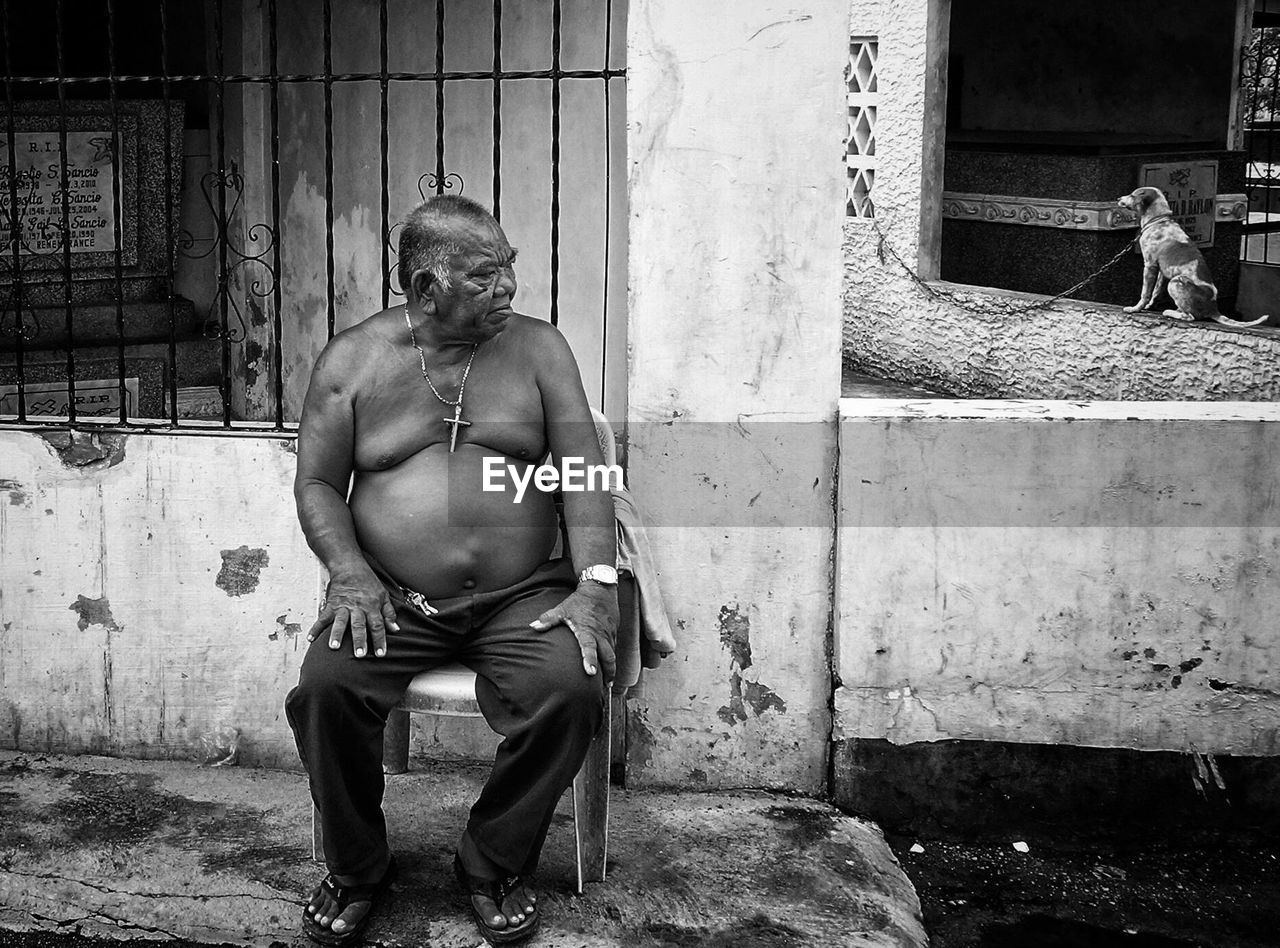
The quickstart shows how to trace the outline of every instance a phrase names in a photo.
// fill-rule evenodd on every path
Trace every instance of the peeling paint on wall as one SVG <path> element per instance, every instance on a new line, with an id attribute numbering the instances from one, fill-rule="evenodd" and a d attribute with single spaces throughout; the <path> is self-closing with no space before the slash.
<path id="1" fill-rule="evenodd" d="M 772 689 L 758 682 L 743 679 L 741 672 L 753 665 L 750 640 L 750 622 L 748 617 L 736 604 L 721 606 L 718 621 L 721 645 L 730 651 L 732 666 L 736 666 L 730 677 L 730 702 L 717 710 L 717 717 L 730 726 L 748 721 L 747 707 L 749 706 L 757 718 L 770 709 L 785 714 L 787 704 Z"/>
<path id="2" fill-rule="evenodd" d="M 276 617 L 276 627 L 268 636 L 269 640 L 276 641 L 283 635 L 286 640 L 296 640 L 301 631 L 301 627 L 300 623 L 287 621 L 289 615 L 283 614 Z"/>
<path id="3" fill-rule="evenodd" d="M 244 352 L 245 363 L 244 372 L 246 384 L 252 386 L 257 385 L 259 364 L 264 355 L 264 348 L 256 339 L 250 338 L 245 341 Z M 266 321 L 258 322 L 255 318 L 253 325 L 262 325 Z M 256 308 L 259 313 L 261 308 Z"/>
<path id="4" fill-rule="evenodd" d="M 735 671 L 730 679 L 731 695 L 729 704 L 721 707 L 717 711 L 717 717 L 728 725 L 734 725 L 746 721 L 747 719 L 742 698 L 741 677 L 739 673 Z"/>
<path id="5" fill-rule="evenodd" d="M 748 721 L 746 706 L 751 707 L 755 717 L 760 717 L 766 711 L 771 710 L 786 713 L 786 705 L 784 700 L 769 688 L 757 682 L 743 680 L 739 672 L 735 671 L 730 678 L 731 692 L 730 703 L 718 709 L 717 716 L 727 724 L 732 725 Z"/>
<path id="6" fill-rule="evenodd" d="M 775 710 L 781 713 L 785 713 L 786 705 L 782 698 L 769 688 L 757 682 L 745 681 L 743 685 L 743 697 L 747 704 L 751 706 L 757 717 L 762 715 L 766 710 Z"/>
<path id="7" fill-rule="evenodd" d="M 251 548 L 243 545 L 233 550 L 220 550 L 223 563 L 214 583 L 229 595 L 235 597 L 248 595 L 258 587 L 261 570 L 268 565 L 269 559 L 267 551 L 261 548 Z"/>
<path id="8" fill-rule="evenodd" d="M 41 437 L 66 467 L 75 470 L 96 471 L 114 467 L 124 461 L 128 435 L 101 433 L 90 433 L 75 431 L 41 432 Z"/>
<path id="9" fill-rule="evenodd" d="M 626 718 L 627 739 L 626 746 L 628 773 L 637 773 L 642 771 L 651 764 L 653 749 L 657 741 L 647 723 L 645 713 L 640 709 L 629 709 Z"/>
<path id="10" fill-rule="evenodd" d="M 16 481 L 11 479 L 0 479 L 0 491 L 7 491 L 9 494 L 9 504 L 12 506 L 29 506 L 30 502 L 29 497 L 23 485 Z"/>
<path id="11" fill-rule="evenodd" d="M 751 649 L 749 636 L 750 628 L 749 618 L 735 606 L 721 606 L 718 621 L 721 645 L 730 650 L 733 662 L 743 671 L 752 665 Z"/>
<path id="12" fill-rule="evenodd" d="M 90 599 L 80 594 L 75 602 L 70 605 L 69 609 L 76 612 L 80 616 L 77 624 L 80 631 L 84 631 L 92 625 L 98 625 L 114 632 L 120 631 L 120 627 L 116 623 L 111 612 L 108 598 Z"/>

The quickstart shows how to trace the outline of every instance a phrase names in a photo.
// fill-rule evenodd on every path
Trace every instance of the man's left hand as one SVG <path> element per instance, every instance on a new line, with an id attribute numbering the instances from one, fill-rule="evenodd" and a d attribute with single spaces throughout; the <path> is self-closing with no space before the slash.
<path id="1" fill-rule="evenodd" d="M 546 631 L 558 625 L 565 625 L 577 637 L 581 650 L 586 675 L 595 676 L 598 667 L 602 669 L 606 680 L 612 680 L 616 671 L 614 644 L 619 618 L 616 587 L 610 587 L 587 581 L 578 587 L 571 595 L 558 605 L 548 610 L 530 624 L 537 631 Z"/>

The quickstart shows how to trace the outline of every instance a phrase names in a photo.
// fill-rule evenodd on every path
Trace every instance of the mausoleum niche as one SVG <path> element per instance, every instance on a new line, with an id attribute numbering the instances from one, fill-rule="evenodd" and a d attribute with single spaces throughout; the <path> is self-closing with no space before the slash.
<path id="1" fill-rule="evenodd" d="M 1116 206 L 1116 199 L 1143 184 L 1158 187 L 1168 195 L 1177 220 L 1200 247 L 1214 273 L 1222 312 L 1239 315 L 1240 248 L 1247 213 L 1245 156 L 1233 140 L 1239 19 L 1235 3 L 1203 3 L 1196 0 L 1139 0 L 1121 4 L 1100 0 L 1061 4 L 1030 3 L 1025 0 L 954 0 L 951 6 L 941 257 L 941 277 L 952 282 L 1054 295 L 1100 269 L 1136 237 L 1135 217 Z M 1123 306 L 1135 303 L 1141 287 L 1142 258 L 1135 252 L 1087 284 L 1075 297 Z"/>
<path id="2" fill-rule="evenodd" d="M 196 5 L 120 3 L 117 10 L 100 3 L 42 5 L 6 2 L 2 19 L 5 76 L 0 140 L 0 419 L 56 417 L 111 420 L 172 415 L 179 388 L 218 384 L 218 345 L 205 332 L 210 280 L 178 254 L 184 231 L 192 223 L 181 214 L 189 144 L 207 139 L 207 89 L 202 83 L 164 82 L 162 76 L 204 72 L 203 14 Z"/>

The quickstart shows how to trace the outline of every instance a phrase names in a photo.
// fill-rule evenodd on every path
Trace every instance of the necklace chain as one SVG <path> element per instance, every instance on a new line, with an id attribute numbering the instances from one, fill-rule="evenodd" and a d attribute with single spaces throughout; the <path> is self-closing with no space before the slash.
<path id="1" fill-rule="evenodd" d="M 448 400 L 439 392 L 430 378 L 426 367 L 425 354 L 417 343 L 410 316 L 408 302 L 404 307 L 405 318 L 409 333 L 411 344 L 419 355 L 421 372 L 424 379 L 437 399 L 444 404 L 451 407 L 460 408 L 462 403 L 465 385 L 479 344 L 473 344 L 470 356 L 463 372 L 456 401 Z"/>

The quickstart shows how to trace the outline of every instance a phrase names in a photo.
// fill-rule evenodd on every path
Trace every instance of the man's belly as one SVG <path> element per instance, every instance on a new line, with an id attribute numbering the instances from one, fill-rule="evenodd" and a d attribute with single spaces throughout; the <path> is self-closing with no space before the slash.
<path id="1" fill-rule="evenodd" d="M 422 450 L 389 470 L 357 473 L 349 502 L 359 544 L 403 585 L 421 593 L 430 600 L 501 588 L 522 580 L 549 557 L 558 533 L 558 523 L 551 495 L 529 487 L 517 504 L 510 476 L 490 479 L 504 489 L 485 492 L 484 457 L 496 457 L 503 464 L 514 463 L 506 456 L 477 445 L 461 445 L 452 456 L 443 444 Z"/>

